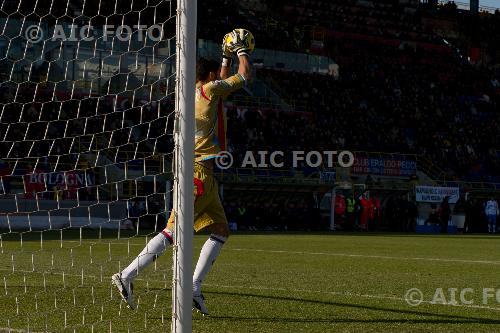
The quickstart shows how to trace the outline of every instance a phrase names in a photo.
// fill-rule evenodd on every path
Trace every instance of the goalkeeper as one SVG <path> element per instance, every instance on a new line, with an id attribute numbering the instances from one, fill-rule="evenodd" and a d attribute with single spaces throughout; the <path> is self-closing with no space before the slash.
<path id="1" fill-rule="evenodd" d="M 197 63 L 196 76 L 195 116 L 196 120 L 195 141 L 194 190 L 195 201 L 194 206 L 194 228 L 196 232 L 207 228 L 211 234 L 202 247 L 193 277 L 193 306 L 204 315 L 208 314 L 201 288 L 202 282 L 219 254 L 222 247 L 229 237 L 228 223 L 218 195 L 218 185 L 213 175 L 214 161 L 218 156 L 218 152 L 226 150 L 226 116 L 223 112 L 223 100 L 231 93 L 245 86 L 251 78 L 251 65 L 249 59 L 249 55 L 252 50 L 248 45 L 247 39 L 249 32 L 243 29 L 236 29 L 224 37 L 222 66 L 216 61 L 200 58 Z M 133 282 L 137 275 L 162 254 L 169 245 L 173 244 L 174 230 L 174 214 L 172 211 L 165 229 L 153 238 L 149 242 L 139 255 L 122 271 L 113 275 L 112 281 L 118 289 L 130 308 L 135 308 L 133 292 Z M 229 77 L 233 54 L 237 55 L 239 62 L 238 73 Z"/>

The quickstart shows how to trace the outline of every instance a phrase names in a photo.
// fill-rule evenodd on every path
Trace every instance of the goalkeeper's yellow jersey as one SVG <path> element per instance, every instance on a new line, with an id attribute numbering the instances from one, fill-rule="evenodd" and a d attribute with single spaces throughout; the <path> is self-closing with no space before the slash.
<path id="1" fill-rule="evenodd" d="M 212 81 L 196 88 L 195 107 L 195 119 L 196 123 L 195 136 L 195 161 L 197 162 L 210 159 L 215 158 L 219 152 L 227 149 L 226 144 L 226 138 L 227 120 L 223 108 L 223 100 L 231 93 L 243 87 L 245 83 L 245 79 L 239 73 L 223 80 Z"/>

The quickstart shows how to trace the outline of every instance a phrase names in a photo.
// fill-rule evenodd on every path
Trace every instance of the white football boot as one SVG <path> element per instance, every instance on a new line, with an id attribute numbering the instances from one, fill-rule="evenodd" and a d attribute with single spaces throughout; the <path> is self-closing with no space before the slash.
<path id="1" fill-rule="evenodd" d="M 206 308 L 204 301 L 205 299 L 202 293 L 198 295 L 193 295 L 193 310 L 196 310 L 205 316 L 210 314 L 209 313 L 207 307 Z"/>
<path id="2" fill-rule="evenodd" d="M 112 282 L 117 288 L 122 298 L 127 304 L 127 306 L 131 309 L 135 309 L 135 303 L 133 293 L 133 284 L 131 280 L 125 279 L 121 277 L 121 273 L 117 273 L 112 276 Z"/>

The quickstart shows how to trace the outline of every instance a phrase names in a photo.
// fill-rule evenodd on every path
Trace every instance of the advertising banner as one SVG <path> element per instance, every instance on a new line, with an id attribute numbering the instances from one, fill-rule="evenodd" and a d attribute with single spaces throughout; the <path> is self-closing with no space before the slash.
<path id="1" fill-rule="evenodd" d="M 417 164 L 415 159 L 407 156 L 403 156 L 399 157 L 397 156 L 381 158 L 376 158 L 360 156 L 355 156 L 355 160 L 352 169 L 352 174 L 369 174 L 377 176 L 409 177 L 416 174 L 417 168 Z"/>
<path id="2" fill-rule="evenodd" d="M 459 198 L 459 187 L 444 187 L 422 186 L 415 186 L 416 198 L 416 202 L 427 202 L 440 203 L 447 195 L 449 198 L 449 203 L 456 203 Z"/>

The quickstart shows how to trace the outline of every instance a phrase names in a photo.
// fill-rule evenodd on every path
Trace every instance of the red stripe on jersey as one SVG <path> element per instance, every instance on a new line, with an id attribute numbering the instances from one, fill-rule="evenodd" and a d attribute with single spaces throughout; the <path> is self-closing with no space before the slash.
<path id="1" fill-rule="evenodd" d="M 203 86 L 200 86 L 200 90 L 201 94 L 206 100 L 211 101 L 206 95 L 204 91 Z"/>
<path id="2" fill-rule="evenodd" d="M 226 140 L 225 132 L 223 108 L 223 102 L 221 97 L 219 100 L 217 112 L 218 130 L 218 137 L 221 150 L 224 151 L 226 150 L 226 144 L 225 140 Z"/>

